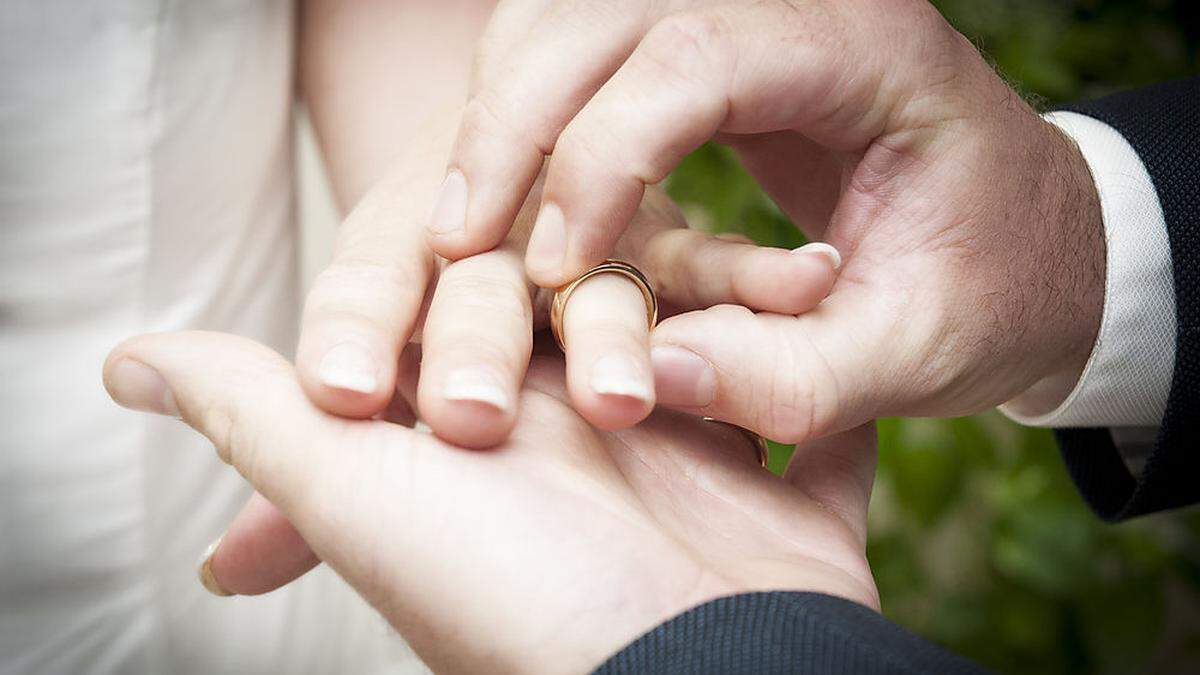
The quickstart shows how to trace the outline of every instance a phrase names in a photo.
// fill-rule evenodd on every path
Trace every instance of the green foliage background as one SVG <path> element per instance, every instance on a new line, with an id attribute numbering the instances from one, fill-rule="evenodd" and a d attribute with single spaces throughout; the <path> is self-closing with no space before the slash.
<path id="1" fill-rule="evenodd" d="M 1020 428 L 991 411 L 975 417 L 950 420 L 892 419 L 880 421 L 880 468 L 872 507 L 869 551 L 887 615 L 916 632 L 1001 672 L 1177 672 L 1200 668 L 1200 511 L 1156 515 L 1120 525 L 1103 524 L 1088 511 L 1068 479 L 1049 431 Z M 1200 9 L 1194 0 L 945 0 L 935 2 L 954 26 L 971 38 L 1021 92 L 1050 105 L 1200 72 L 1200 29 L 1184 10 Z M 709 145 L 696 152 L 673 174 L 667 186 L 694 222 L 717 231 L 742 231 L 762 243 L 793 248 L 804 239 L 721 146 Z M 781 471 L 792 449 L 776 445 L 772 468 Z"/>

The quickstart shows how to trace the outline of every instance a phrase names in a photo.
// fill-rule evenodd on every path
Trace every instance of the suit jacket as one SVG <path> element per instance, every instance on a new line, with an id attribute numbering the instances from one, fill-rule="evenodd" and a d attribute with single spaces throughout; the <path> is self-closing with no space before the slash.
<path id="1" fill-rule="evenodd" d="M 1200 78 L 1188 78 L 1065 108 L 1103 121 L 1121 133 L 1142 159 L 1158 194 L 1170 242 L 1177 317 L 1175 363 L 1168 405 L 1154 444 L 1137 476 L 1129 469 L 1109 428 L 1056 430 L 1068 470 L 1095 513 L 1109 520 L 1118 520 L 1156 511 L 1188 505 L 1200 501 L 1200 386 L 1200 132 Z"/>
<path id="2" fill-rule="evenodd" d="M 1087 501 L 1100 517 L 1116 520 L 1200 501 L 1200 132 L 1200 78 L 1190 78 L 1064 108 L 1096 118 L 1119 131 L 1142 158 L 1160 199 L 1170 241 L 1177 314 L 1176 359 L 1168 406 L 1155 443 L 1138 475 L 1129 469 L 1109 429 L 1056 430 L 1067 467 Z M 972 673 L 982 669 L 908 632 L 869 609 L 849 601 L 817 593 L 775 592 L 745 594 L 711 601 L 666 621 L 631 644 L 600 666 L 599 673 L 842 673 Z"/>

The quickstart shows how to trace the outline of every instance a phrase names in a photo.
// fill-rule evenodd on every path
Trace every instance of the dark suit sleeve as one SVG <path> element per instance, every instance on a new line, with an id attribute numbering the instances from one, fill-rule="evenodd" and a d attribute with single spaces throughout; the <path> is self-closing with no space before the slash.
<path id="1" fill-rule="evenodd" d="M 1177 321 L 1175 365 L 1166 411 L 1156 441 L 1141 471 L 1135 476 L 1126 465 L 1107 428 L 1055 430 L 1063 455 L 1075 482 L 1094 511 L 1107 520 L 1117 520 L 1200 502 L 1200 78 L 1189 78 L 1063 108 L 1098 119 L 1119 131 L 1139 156 L 1148 171 L 1162 207 L 1171 249 Z"/>
<path id="2" fill-rule="evenodd" d="M 795 592 L 747 593 L 714 600 L 687 611 L 651 630 L 605 662 L 596 672 L 601 674 L 646 673 L 793 673 L 798 674 L 823 673 L 936 673 L 949 675 L 986 672 L 979 667 L 908 632 L 869 609 L 851 601 L 817 593 Z"/>

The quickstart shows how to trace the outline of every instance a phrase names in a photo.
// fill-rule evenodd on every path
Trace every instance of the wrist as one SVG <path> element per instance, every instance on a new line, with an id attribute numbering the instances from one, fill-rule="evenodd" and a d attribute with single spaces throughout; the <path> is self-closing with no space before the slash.
<path id="1" fill-rule="evenodd" d="M 1034 274 L 1030 288 L 1040 296 L 1042 330 L 1036 331 L 1041 341 L 1032 348 L 1045 357 L 1030 376 L 1032 384 L 1007 404 L 1007 410 L 1018 417 L 1033 418 L 1051 413 L 1069 397 L 1082 377 L 1096 344 L 1104 311 L 1106 267 L 1106 246 L 1104 224 L 1097 187 L 1086 159 L 1076 142 L 1050 122 L 1038 118 L 1047 150 L 1044 159 L 1034 159 L 1044 166 L 1037 174 L 1046 190 L 1039 206 L 1031 211 L 1031 219 L 1047 218 L 1051 233 L 1041 266 L 1046 275 Z"/>

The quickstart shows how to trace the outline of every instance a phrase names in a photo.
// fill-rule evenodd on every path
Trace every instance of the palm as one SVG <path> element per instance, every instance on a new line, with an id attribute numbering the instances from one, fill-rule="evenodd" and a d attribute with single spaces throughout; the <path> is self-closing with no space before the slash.
<path id="1" fill-rule="evenodd" d="M 601 433 L 584 422 L 566 401 L 561 358 L 535 357 L 522 396 L 520 419 L 510 440 L 492 451 L 464 450 L 394 423 L 337 419 L 319 412 L 301 392 L 293 370 L 276 355 L 245 340 L 210 334 L 146 336 L 115 349 L 108 366 L 110 389 L 122 400 L 112 364 L 129 357 L 161 372 L 188 422 L 213 439 L 217 449 L 290 519 L 319 555 L 377 607 L 436 670 L 589 668 L 657 622 L 711 597 L 752 589 L 820 590 L 877 606 L 874 586 L 864 558 L 865 507 L 873 468 L 873 445 L 859 433 L 856 450 L 815 446 L 803 452 L 804 469 L 785 482 L 756 466 L 749 443 L 733 430 L 662 410 L 635 428 L 617 433 Z"/>
<path id="2" fill-rule="evenodd" d="M 1085 231 L 1087 206 L 1071 190 L 1090 183 L 1086 167 L 1065 138 L 1040 118 L 989 72 L 995 81 L 995 100 L 1012 99 L 995 114 L 936 129 L 901 149 L 873 143 L 859 154 L 834 153 L 792 132 L 732 139 L 747 167 L 809 237 L 826 239 L 847 257 L 838 282 L 821 310 L 792 321 L 779 321 L 782 338 L 803 358 L 793 379 L 795 390 L 812 392 L 815 411 L 812 425 L 790 436 L 802 438 L 882 415 L 960 416 L 995 406 L 1024 391 L 1047 374 L 1083 367 L 1073 359 L 1094 337 L 1085 318 L 1099 309 L 1078 291 L 1101 282 L 1104 273 L 1085 262 L 1103 258 L 1103 240 Z M 1064 245 L 1085 264 L 1060 262 Z M 1079 232 L 1062 231 L 1072 215 Z"/>
<path id="3" fill-rule="evenodd" d="M 497 639 L 454 651 L 432 650 L 451 661 L 431 666 L 470 667 L 501 652 L 508 664 L 555 646 L 582 668 L 597 663 L 624 642 L 676 612 L 710 598 L 753 589 L 820 589 L 875 606 L 875 590 L 863 557 L 861 533 L 797 489 L 757 467 L 749 442 L 734 431 L 670 412 L 659 412 L 633 430 L 604 434 L 587 425 L 567 403 L 559 360 L 539 359 L 532 366 L 521 403 L 521 417 L 509 442 L 493 451 L 467 451 L 431 441 L 414 443 L 409 432 L 385 423 L 372 424 L 368 443 L 387 459 L 377 471 L 361 471 L 354 483 L 355 498 L 335 498 L 336 548 L 322 557 L 338 568 L 346 560 L 366 561 L 360 570 L 343 570 L 353 584 L 370 579 L 384 610 L 421 653 L 423 644 L 442 644 L 461 635 L 495 635 Z"/>

